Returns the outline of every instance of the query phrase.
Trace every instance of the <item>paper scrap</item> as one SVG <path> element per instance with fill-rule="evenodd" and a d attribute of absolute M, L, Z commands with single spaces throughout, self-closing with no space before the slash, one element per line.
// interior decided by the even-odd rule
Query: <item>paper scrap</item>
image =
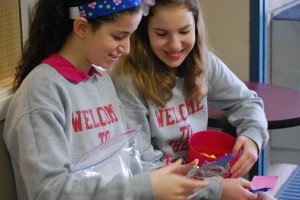
<path fill-rule="evenodd" d="M 254 176 L 251 182 L 251 183 L 254 187 L 258 189 L 258 188 L 271 187 L 272 189 L 270 191 L 275 188 L 278 178 L 278 176 Z"/>

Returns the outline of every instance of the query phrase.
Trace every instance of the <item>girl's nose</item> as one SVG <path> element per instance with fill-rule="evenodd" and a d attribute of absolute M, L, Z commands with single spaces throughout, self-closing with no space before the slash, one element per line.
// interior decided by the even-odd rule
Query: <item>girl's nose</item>
<path fill-rule="evenodd" d="M 170 36 L 169 42 L 169 46 L 171 50 L 180 50 L 181 46 L 180 36 L 179 38 L 177 35 L 172 35 L 174 36 Z"/>
<path fill-rule="evenodd" d="M 119 51 L 124 55 L 125 55 L 129 54 L 130 48 L 130 43 L 129 39 L 128 39 L 124 41 L 118 48 Z"/>

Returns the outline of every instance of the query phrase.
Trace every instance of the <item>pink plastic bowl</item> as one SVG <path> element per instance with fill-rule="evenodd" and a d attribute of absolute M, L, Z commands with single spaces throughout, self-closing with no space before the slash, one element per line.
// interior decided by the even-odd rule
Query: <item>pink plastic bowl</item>
<path fill-rule="evenodd" d="M 208 157 L 200 153 L 204 153 L 208 155 L 213 155 L 217 158 L 227 155 L 232 153 L 232 149 L 236 141 L 236 138 L 226 133 L 220 131 L 210 130 L 206 130 L 208 131 L 204 131 L 198 132 L 192 135 L 189 140 L 188 158 L 188 162 L 190 162 L 196 159 L 200 160 L 198 165 L 200 166 L 206 162 L 210 162 L 215 161 L 215 158 Z M 233 159 L 230 163 L 230 167 L 232 167 L 235 162 L 237 161 L 239 155 L 235 155 Z M 230 177 L 230 173 L 226 173 L 228 174 L 224 175 L 225 178 Z"/>

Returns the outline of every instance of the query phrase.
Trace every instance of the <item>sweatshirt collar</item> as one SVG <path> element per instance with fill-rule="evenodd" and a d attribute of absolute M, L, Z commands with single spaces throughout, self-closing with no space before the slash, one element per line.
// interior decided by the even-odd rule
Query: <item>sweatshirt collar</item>
<path fill-rule="evenodd" d="M 73 82 L 78 83 L 79 83 L 84 80 L 88 80 L 95 74 L 102 76 L 102 74 L 93 66 L 91 66 L 91 69 L 89 73 L 84 73 L 86 72 L 81 71 L 77 68 L 71 63 L 66 59 L 58 54 L 52 54 L 51 56 L 43 60 L 42 63 L 48 64 L 49 65 L 55 69 L 63 76 L 67 79 Z"/>

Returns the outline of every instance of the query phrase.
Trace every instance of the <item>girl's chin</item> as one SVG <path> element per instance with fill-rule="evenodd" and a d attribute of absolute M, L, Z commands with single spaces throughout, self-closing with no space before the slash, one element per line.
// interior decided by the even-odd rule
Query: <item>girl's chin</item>
<path fill-rule="evenodd" d="M 184 61 L 179 61 L 173 62 L 168 61 L 164 62 L 164 63 L 171 68 L 175 68 L 179 67 L 182 63 Z"/>

